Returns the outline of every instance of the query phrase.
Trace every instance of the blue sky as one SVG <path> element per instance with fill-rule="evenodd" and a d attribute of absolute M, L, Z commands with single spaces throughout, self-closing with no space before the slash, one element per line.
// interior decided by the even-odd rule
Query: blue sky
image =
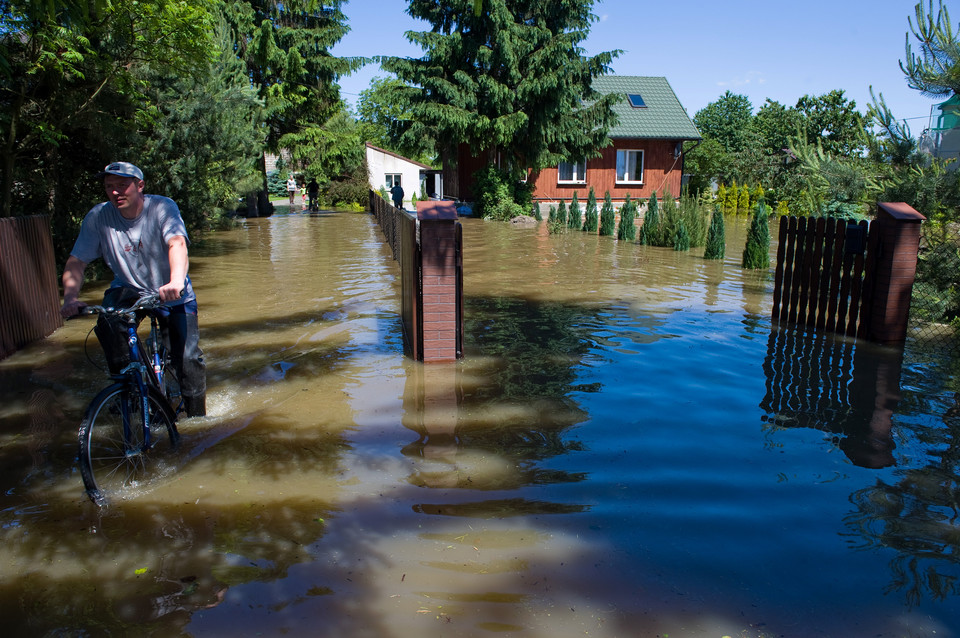
<path fill-rule="evenodd" d="M 748 96 L 756 110 L 769 98 L 791 107 L 805 94 L 818 95 L 842 88 L 862 113 L 870 101 L 869 86 L 882 93 L 897 119 L 906 119 L 915 136 L 927 126 L 931 105 L 938 102 L 908 88 L 897 63 L 906 57 L 904 47 L 908 16 L 913 17 L 916 0 L 809 0 L 789 3 L 782 0 L 673 0 L 667 1 L 605 0 L 595 3 L 594 12 L 599 18 L 583 45 L 589 55 L 618 48 L 624 51 L 612 64 L 614 74 L 665 76 L 691 116 L 728 90 Z M 420 57 L 423 51 L 406 41 L 405 31 L 427 30 L 430 26 L 405 14 L 408 3 L 401 0 L 351 0 L 344 7 L 352 31 L 332 50 L 336 56 L 369 56 L 380 55 Z M 386 74 L 375 63 L 340 81 L 344 98 L 352 104 L 374 76 Z M 960 7 L 946 2 L 955 25 L 960 17 Z"/>

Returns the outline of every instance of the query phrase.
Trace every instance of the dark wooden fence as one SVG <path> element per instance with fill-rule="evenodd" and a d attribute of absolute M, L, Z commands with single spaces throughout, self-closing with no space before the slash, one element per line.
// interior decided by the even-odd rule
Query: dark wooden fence
<path fill-rule="evenodd" d="M 780 222 L 772 316 L 778 320 L 883 343 L 901 343 L 905 340 L 912 287 L 916 273 L 920 222 L 925 218 L 904 203 L 880 203 L 875 220 L 855 222 L 830 218 L 783 218 Z"/>
<path fill-rule="evenodd" d="M 401 319 L 407 352 L 413 359 L 425 361 L 447 361 L 461 358 L 463 350 L 462 267 L 462 230 L 451 202 L 419 202 L 417 214 L 408 213 L 393 206 L 375 192 L 369 191 L 369 209 L 375 217 L 401 269 Z"/>
<path fill-rule="evenodd" d="M 0 219 L 0 359 L 8 356 L 28 343 L 46 337 L 62 325 L 62 319 L 59 313 L 60 301 L 53 247 L 48 216 L 24 216 Z"/>

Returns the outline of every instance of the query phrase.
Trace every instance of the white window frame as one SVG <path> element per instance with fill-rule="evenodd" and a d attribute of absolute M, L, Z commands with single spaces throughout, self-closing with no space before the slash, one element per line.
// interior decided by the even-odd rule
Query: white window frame
<path fill-rule="evenodd" d="M 557 179 L 558 184 L 586 184 L 586 160 L 579 162 L 561 162 L 557 167 L 558 172 Z M 572 165 L 571 175 L 572 173 L 572 179 L 568 179 L 566 180 L 561 178 L 561 167 L 564 165 Z"/>
<path fill-rule="evenodd" d="M 385 176 L 385 182 L 387 190 L 391 189 L 394 185 L 402 185 L 402 173 L 386 173 Z"/>
<path fill-rule="evenodd" d="M 618 184 L 643 184 L 645 151 L 641 149 L 617 149 L 616 156 L 616 178 L 615 182 Z M 639 166 L 639 180 L 629 179 L 625 172 L 627 170 L 628 160 L 631 154 L 635 155 L 639 154 L 638 161 L 634 159 L 634 166 Z"/>

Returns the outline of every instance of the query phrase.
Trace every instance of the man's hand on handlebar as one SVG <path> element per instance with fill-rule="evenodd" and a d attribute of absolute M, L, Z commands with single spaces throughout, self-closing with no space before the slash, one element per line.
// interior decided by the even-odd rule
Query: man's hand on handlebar
<path fill-rule="evenodd" d="M 78 316 L 87 305 L 77 299 L 73 299 L 68 301 L 65 300 L 60 310 L 61 316 L 67 319 Z"/>
<path fill-rule="evenodd" d="M 171 282 L 159 288 L 158 295 L 163 302 L 174 301 L 180 299 L 184 290 L 183 284 L 178 285 Z"/>

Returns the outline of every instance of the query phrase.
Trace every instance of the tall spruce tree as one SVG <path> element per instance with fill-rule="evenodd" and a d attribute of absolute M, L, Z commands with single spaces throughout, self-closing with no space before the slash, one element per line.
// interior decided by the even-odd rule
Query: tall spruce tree
<path fill-rule="evenodd" d="M 339 127 L 327 124 L 343 111 L 337 80 L 363 65 L 364 59 L 335 57 L 330 51 L 348 31 L 346 19 L 340 8 L 344 0 L 287 0 L 281 3 L 271 0 L 239 0 L 223 4 L 225 17 L 231 27 L 238 57 L 246 63 L 248 78 L 265 105 L 266 148 L 271 151 L 289 150 L 295 163 L 305 165 L 322 154 L 335 154 L 344 151 L 336 146 L 350 139 L 338 134 Z M 318 174 L 323 169 L 315 168 L 312 172 L 322 179 L 336 176 Z"/>
<path fill-rule="evenodd" d="M 654 191 L 649 198 L 647 207 L 641 228 L 641 242 L 645 245 L 655 246 L 660 245 L 661 234 L 661 223 L 658 200 L 656 191 Z"/>
<path fill-rule="evenodd" d="M 563 226 L 567 226 L 567 215 L 568 217 L 566 202 L 561 199 L 558 207 L 556 217 L 556 221 L 559 225 Z"/>
<path fill-rule="evenodd" d="M 594 189 L 591 185 L 586 206 L 583 230 L 590 233 L 596 233 L 598 229 L 598 218 L 597 203 Z"/>
<path fill-rule="evenodd" d="M 474 13 L 474 0 L 411 0 L 407 13 L 432 25 L 431 31 L 407 32 L 407 38 L 425 51 L 422 58 L 381 57 L 382 67 L 396 74 L 408 87 L 395 95 L 411 115 L 406 134 L 416 137 L 428 134 L 447 143 L 439 149 L 442 158 L 452 158 L 458 144 L 467 144 L 474 155 L 484 156 L 490 165 L 498 160 L 515 172 L 596 156 L 609 142 L 606 131 L 615 120 L 611 107 L 618 95 L 601 96 L 592 89 L 592 79 L 606 72 L 619 50 L 586 57 L 580 43 L 586 38 L 593 20 L 593 0 L 485 0 L 482 12 Z"/>
<path fill-rule="evenodd" d="M 610 192 L 606 191 L 604 199 L 604 203 L 601 209 L 600 220 L 599 235 L 604 236 L 615 235 L 616 227 L 615 213 Z"/>

